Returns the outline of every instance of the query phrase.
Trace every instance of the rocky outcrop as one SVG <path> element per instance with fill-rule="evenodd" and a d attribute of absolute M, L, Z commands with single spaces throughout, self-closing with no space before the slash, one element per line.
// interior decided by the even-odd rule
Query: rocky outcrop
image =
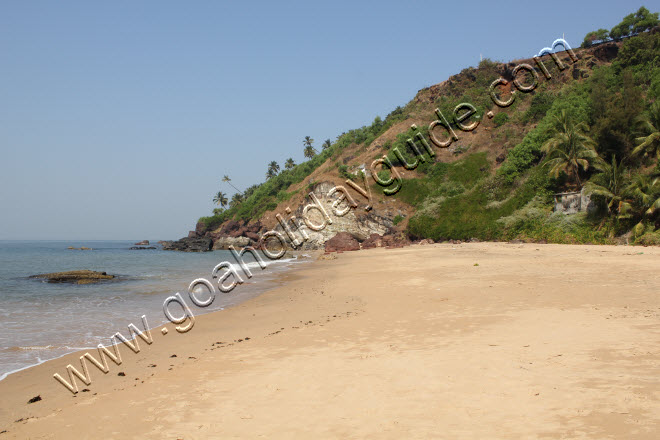
<path fill-rule="evenodd" d="M 599 61 L 608 62 L 612 61 L 616 57 L 618 53 L 619 47 L 615 42 L 611 42 L 609 43 L 602 44 L 593 50 L 593 54 Z"/>
<path fill-rule="evenodd" d="M 203 252 L 210 251 L 213 246 L 213 240 L 208 237 L 201 237 L 193 238 L 187 237 L 176 241 L 163 241 L 162 246 L 163 250 L 173 250 L 187 252 Z"/>
<path fill-rule="evenodd" d="M 156 247 L 152 246 L 147 247 L 141 246 L 133 246 L 128 249 L 130 250 L 153 250 L 157 249 Z"/>
<path fill-rule="evenodd" d="M 212 246 L 213 250 L 229 249 L 230 245 L 237 249 L 240 249 L 246 246 L 253 244 L 251 239 L 247 237 L 235 237 L 221 236 L 214 240 Z"/>
<path fill-rule="evenodd" d="M 141 241 L 133 244 L 136 246 L 148 246 L 150 244 L 149 240 L 145 240 Z"/>
<path fill-rule="evenodd" d="M 331 223 L 326 220 L 318 208 L 308 208 L 306 216 L 313 225 L 326 225 L 318 231 L 308 228 L 302 221 L 304 209 L 312 202 L 311 197 L 306 197 L 305 202 L 299 206 L 293 214 L 300 222 L 300 229 L 304 230 L 307 238 L 304 242 L 302 233 L 297 231 L 298 228 L 289 223 L 296 236 L 300 238 L 302 242 L 298 250 L 309 250 L 324 249 L 326 242 L 341 232 L 346 232 L 359 241 L 367 240 L 373 234 L 385 235 L 391 232 L 394 226 L 390 218 L 378 214 L 371 210 L 366 212 L 364 203 L 359 204 L 356 208 L 352 208 L 342 216 L 335 215 L 331 206 L 341 197 L 339 193 L 328 195 L 335 186 L 332 182 L 326 181 L 317 184 L 312 191 L 330 219 Z M 274 229 L 285 237 L 287 236 L 282 226 L 280 224 Z M 337 208 L 341 209 L 347 206 L 345 199 Z M 363 199 L 356 202 L 366 201 Z"/>
<path fill-rule="evenodd" d="M 88 270 L 78 270 L 76 271 L 71 271 L 51 273 L 35 275 L 29 276 L 32 278 L 43 279 L 50 283 L 61 283 L 84 284 L 91 284 L 114 279 L 115 275 L 109 275 L 105 272 L 100 272 Z"/>
<path fill-rule="evenodd" d="M 350 251 L 359 250 L 360 246 L 359 242 L 350 234 L 347 232 L 339 232 L 325 243 L 325 252 Z"/>
<path fill-rule="evenodd" d="M 381 235 L 374 233 L 375 234 L 371 234 L 369 238 L 362 242 L 362 249 L 367 249 L 379 247 L 383 247 L 383 238 Z"/>
<path fill-rule="evenodd" d="M 316 184 L 312 192 L 331 221 L 328 220 L 318 207 L 309 207 L 313 202 L 309 196 L 287 218 L 293 216 L 297 218 L 297 226 L 289 220 L 289 227 L 299 243 L 295 250 L 315 250 L 324 249 L 327 242 L 341 232 L 346 232 L 358 242 L 366 240 L 373 234 L 383 236 L 392 232 L 394 226 L 391 218 L 377 214 L 373 210 L 365 211 L 364 199 L 358 201 L 363 203 L 349 210 L 342 216 L 335 215 L 331 206 L 340 198 L 341 193 L 329 194 L 336 185 L 331 182 L 327 181 Z M 230 245 L 238 248 L 249 246 L 258 247 L 262 245 L 261 237 L 267 230 L 260 221 L 251 223 L 246 220 L 228 220 L 217 229 L 213 231 L 208 231 L 203 223 L 199 222 L 194 231 L 190 231 L 187 239 L 191 240 L 203 237 L 210 238 L 213 242 L 212 249 L 228 249 Z M 288 248 L 291 249 L 291 239 L 280 223 L 273 229 L 286 239 Z M 305 216 L 313 225 L 325 225 L 317 230 L 307 227 L 302 220 Z M 337 208 L 342 209 L 348 206 L 345 200 Z M 180 250 L 169 245 L 165 245 L 164 249 Z"/>

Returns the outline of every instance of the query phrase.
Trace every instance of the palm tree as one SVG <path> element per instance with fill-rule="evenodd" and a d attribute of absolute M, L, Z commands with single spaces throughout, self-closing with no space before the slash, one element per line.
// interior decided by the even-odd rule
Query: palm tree
<path fill-rule="evenodd" d="M 241 193 L 235 193 L 232 198 L 230 204 L 232 207 L 240 205 L 243 201 L 243 197 Z"/>
<path fill-rule="evenodd" d="M 628 194 L 636 200 L 642 214 L 650 216 L 654 214 L 657 209 L 660 209 L 660 177 L 653 178 L 652 176 L 641 174 L 637 174 L 627 189 Z"/>
<path fill-rule="evenodd" d="M 554 125 L 551 130 L 552 136 L 549 140 L 545 142 L 541 148 L 543 152 L 547 153 L 547 160 L 546 165 L 550 167 L 549 174 L 557 178 L 561 172 L 565 172 L 568 176 L 574 180 L 578 187 L 582 185 L 579 176 L 580 168 L 587 170 L 591 162 L 598 160 L 598 155 L 595 149 L 595 143 L 589 136 L 585 134 L 588 130 L 588 126 L 583 123 L 574 124 L 562 109 L 561 115 L 555 117 Z"/>
<path fill-rule="evenodd" d="M 622 161 L 617 164 L 616 157 L 612 157 L 612 164 L 602 163 L 600 165 L 602 172 L 590 180 L 585 187 L 587 193 L 604 197 L 607 203 L 608 211 L 611 214 L 616 214 L 617 219 L 625 218 L 629 218 L 632 207 L 630 201 L 626 198 L 628 195 L 628 188 L 625 184 L 626 180 L 625 170 Z"/>
<path fill-rule="evenodd" d="M 223 192 L 219 191 L 213 198 L 213 203 L 214 203 L 223 207 L 227 205 L 228 200 L 226 196 Z"/>
<path fill-rule="evenodd" d="M 304 140 L 303 141 L 303 145 L 305 146 L 304 151 L 304 156 L 311 159 L 312 158 L 318 153 L 316 149 L 313 146 L 314 139 L 313 139 L 309 136 L 305 136 Z"/>
<path fill-rule="evenodd" d="M 231 186 L 237 191 L 238 191 L 239 193 L 243 191 L 241 191 L 237 188 L 231 183 L 231 180 L 228 175 L 224 175 L 222 179 L 222 181 L 227 183 Z"/>
<path fill-rule="evenodd" d="M 325 150 L 331 147 L 331 141 L 330 139 L 326 139 L 323 143 L 322 146 L 322 150 Z"/>
<path fill-rule="evenodd" d="M 296 165 L 293 159 L 291 158 L 290 158 L 285 161 L 285 169 L 288 170 L 289 170 L 295 167 Z"/>
<path fill-rule="evenodd" d="M 277 175 L 280 169 L 280 167 L 277 163 L 276 161 L 271 161 L 268 166 L 267 172 L 266 175 L 267 179 L 269 179 Z"/>
<path fill-rule="evenodd" d="M 651 105 L 649 112 L 640 116 L 637 121 L 640 136 L 635 139 L 639 144 L 632 152 L 633 155 L 655 155 L 659 161 L 660 159 L 660 102 L 657 101 Z"/>

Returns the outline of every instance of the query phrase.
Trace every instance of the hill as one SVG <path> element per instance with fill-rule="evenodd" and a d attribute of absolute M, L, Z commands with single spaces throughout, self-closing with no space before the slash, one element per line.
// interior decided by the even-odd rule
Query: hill
<path fill-rule="evenodd" d="M 660 163 L 660 103 L 660 37 L 656 15 L 641 10 L 629 16 L 610 34 L 598 33 L 599 40 L 589 33 L 582 47 L 504 63 L 485 60 L 436 85 L 420 90 L 412 100 L 383 118 L 376 117 L 371 125 L 348 131 L 316 152 L 311 138 L 306 153 L 310 160 L 279 172 L 278 164 L 271 164 L 268 179 L 233 198 L 228 209 L 218 208 L 212 216 L 201 218 L 189 238 L 210 237 L 215 248 L 260 244 L 265 233 L 274 230 L 288 241 L 300 241 L 299 248 L 320 248 L 342 230 L 364 244 L 393 245 L 411 240 L 520 240 L 566 243 L 616 243 L 660 244 Z M 309 203 L 320 204 L 322 209 L 311 207 Z M 345 207 L 347 214 L 335 215 Z M 222 205 L 224 195 L 216 199 Z"/>

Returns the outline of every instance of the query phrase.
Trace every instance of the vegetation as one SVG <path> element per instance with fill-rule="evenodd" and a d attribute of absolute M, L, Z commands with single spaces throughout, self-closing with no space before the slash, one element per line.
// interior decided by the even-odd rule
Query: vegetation
<path fill-rule="evenodd" d="M 231 183 L 231 179 L 230 178 L 228 175 L 224 175 L 222 179 L 222 181 L 227 183 L 238 192 L 240 193 L 241 191 Z"/>
<path fill-rule="evenodd" d="M 558 178 L 560 173 L 564 173 L 580 187 L 581 183 L 579 176 L 580 169 L 588 170 L 590 163 L 598 158 L 594 142 L 586 133 L 590 129 L 583 122 L 575 123 L 568 116 L 565 110 L 562 110 L 559 116 L 554 117 L 553 125 L 549 132 L 551 136 L 542 146 L 541 151 L 547 154 L 545 165 L 550 168 L 549 172 L 553 177 Z"/>
<path fill-rule="evenodd" d="M 296 164 L 293 158 L 288 158 L 285 162 L 285 170 L 290 170 L 294 168 Z"/>
<path fill-rule="evenodd" d="M 226 195 L 222 192 L 220 191 L 219 190 L 213 198 L 213 203 L 221 206 L 224 207 L 226 206 L 228 201 Z"/>
<path fill-rule="evenodd" d="M 660 244 L 660 52 L 660 33 L 645 32 L 658 23 L 658 14 L 641 8 L 609 31 L 602 29 L 588 33 L 582 46 L 586 47 L 606 41 L 620 40 L 618 55 L 611 63 L 589 63 L 588 57 L 576 65 L 576 69 L 591 69 L 576 80 L 561 81 L 553 72 L 553 79 L 545 80 L 542 76 L 534 93 L 518 93 L 515 104 L 494 115 L 493 122 L 498 129 L 491 132 L 494 140 L 506 150 L 506 159 L 500 164 L 492 161 L 493 155 L 464 148 L 454 148 L 459 159 L 447 164 L 424 153 L 425 161 L 420 160 L 407 141 L 412 138 L 423 154 L 424 149 L 416 136 L 428 139 L 428 123 L 396 134 L 380 147 L 373 142 L 393 126 L 409 118 L 419 118 L 437 108 L 449 116 L 458 102 L 469 102 L 475 105 L 479 117 L 494 105 L 487 95 L 490 83 L 501 74 L 501 65 L 487 59 L 449 79 L 442 88 L 442 93 L 433 95 L 434 88 L 422 90 L 426 95 L 394 110 L 383 119 L 376 117 L 371 124 L 340 134 L 333 143 L 327 138 L 318 152 L 310 135 L 303 139 L 305 162 L 296 165 L 292 158 L 286 160 L 282 172 L 276 162 L 269 163 L 266 181 L 248 188 L 225 209 L 215 208 L 212 216 L 199 219 L 212 228 L 229 219 L 256 219 L 298 193 L 314 187 L 310 174 L 324 164 L 324 170 L 335 170 L 342 179 L 354 179 L 355 162 L 348 161 L 372 148 L 371 158 L 386 156 L 395 167 L 410 166 L 395 199 L 413 207 L 416 212 L 403 223 L 403 216 L 396 216 L 393 222 L 414 238 L 505 240 L 517 238 L 565 243 L 611 243 L 623 236 L 639 244 Z M 571 215 L 553 212 L 554 194 L 582 188 L 590 195 L 596 209 Z M 377 173 L 382 180 L 388 180 L 391 173 L 385 169 Z M 382 195 L 382 188 L 374 184 L 374 190 Z M 295 192 L 291 186 L 300 184 Z"/>
<path fill-rule="evenodd" d="M 309 136 L 305 136 L 303 143 L 305 148 L 304 149 L 304 156 L 307 158 L 312 158 L 318 153 L 314 147 L 313 146 L 314 139 L 313 139 Z"/>

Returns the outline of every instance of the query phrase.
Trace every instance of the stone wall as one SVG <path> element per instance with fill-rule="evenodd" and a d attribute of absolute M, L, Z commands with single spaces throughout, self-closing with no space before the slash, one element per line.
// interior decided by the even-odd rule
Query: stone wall
<path fill-rule="evenodd" d="M 571 192 L 555 194 L 555 201 L 554 212 L 561 212 L 565 214 L 574 214 L 580 212 L 591 212 L 596 209 L 596 207 L 589 194 L 586 194 L 584 186 L 579 192 Z"/>

